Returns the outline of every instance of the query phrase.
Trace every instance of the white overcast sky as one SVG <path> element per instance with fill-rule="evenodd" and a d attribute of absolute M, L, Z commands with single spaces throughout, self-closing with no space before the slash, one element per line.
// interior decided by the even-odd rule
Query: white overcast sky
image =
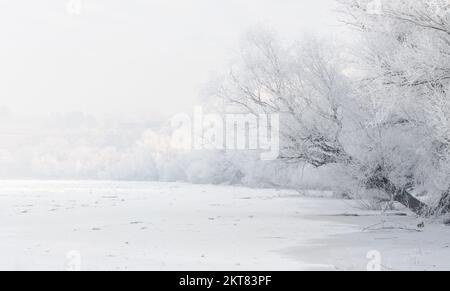
<path fill-rule="evenodd" d="M 172 114 L 191 107 L 196 101 L 200 85 L 207 80 L 209 73 L 219 71 L 244 31 L 255 25 L 263 25 L 282 32 L 287 37 L 306 32 L 330 33 L 337 23 L 332 12 L 334 0 L 81 0 L 81 15 L 68 13 L 66 7 L 69 0 L 0 0 L 0 105 L 18 113 L 43 113 L 83 111 L 89 113 L 138 114 Z"/>

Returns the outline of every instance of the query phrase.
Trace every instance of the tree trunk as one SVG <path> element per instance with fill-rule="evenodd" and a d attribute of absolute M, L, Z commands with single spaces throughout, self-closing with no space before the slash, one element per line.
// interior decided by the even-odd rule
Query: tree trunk
<path fill-rule="evenodd" d="M 438 215 L 446 214 L 450 213 L 450 187 L 442 196 L 438 204 L 433 212 L 435 214 L 440 214 Z"/>
<path fill-rule="evenodd" d="M 429 206 L 418 199 L 411 194 L 407 191 L 396 186 L 387 178 L 378 176 L 379 177 L 374 177 L 368 181 L 367 186 L 372 189 L 379 189 L 384 191 L 392 197 L 394 201 L 398 202 L 405 206 L 418 215 L 422 215 L 430 211 Z"/>
<path fill-rule="evenodd" d="M 407 207 L 416 214 L 418 215 L 422 215 L 428 212 L 429 210 L 429 206 L 421 201 L 405 190 L 396 188 L 396 189 L 391 188 L 395 194 L 393 194 L 394 199 L 397 203 L 398 202 Z M 394 187 L 396 186 L 391 186 Z"/>

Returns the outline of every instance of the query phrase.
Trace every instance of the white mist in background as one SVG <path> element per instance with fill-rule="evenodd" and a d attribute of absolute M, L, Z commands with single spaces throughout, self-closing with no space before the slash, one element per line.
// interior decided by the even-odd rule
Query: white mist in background
<path fill-rule="evenodd" d="M 0 49 L 0 77 L 4 84 L 0 89 L 0 179 L 103 179 L 177 181 L 260 184 L 269 177 L 267 184 L 285 184 L 277 179 L 295 181 L 300 174 L 295 170 L 306 165 L 296 164 L 285 167 L 277 161 L 261 161 L 261 152 L 213 148 L 206 151 L 197 149 L 183 153 L 170 148 L 170 116 L 180 112 L 189 112 L 194 105 L 208 103 L 212 97 L 203 93 L 204 84 L 225 67 L 230 56 L 235 54 L 240 35 L 250 27 L 264 24 L 282 32 L 282 36 L 295 36 L 302 31 L 313 31 L 325 35 L 332 35 L 337 21 L 329 16 L 335 5 L 333 0 L 323 0 L 312 3 L 287 0 L 280 1 L 270 0 L 221 1 L 199 0 L 192 1 L 164 0 L 139 1 L 69 0 L 58 3 L 48 0 L 38 2 L 29 0 L 26 5 L 10 2 L 1 4 L 0 23 L 6 32 L 0 38 L 4 44 Z M 267 160 L 277 157 L 277 144 L 265 143 L 259 138 L 259 145 L 265 149 Z"/>
<path fill-rule="evenodd" d="M 0 179 L 15 179 L 19 178 L 38 179 L 72 179 L 172 181 L 184 181 L 196 183 L 229 184 L 237 183 L 254 186 L 268 186 L 285 185 L 295 187 L 302 185 L 308 187 L 323 188 L 325 183 L 321 180 L 323 176 L 332 173 L 332 169 L 323 169 L 317 170 L 302 163 L 291 163 L 287 165 L 281 161 L 263 161 L 261 155 L 273 146 L 265 147 L 261 150 L 213 148 L 207 146 L 197 149 L 181 150 L 173 144 L 177 131 L 167 122 L 156 122 L 141 120 L 114 118 L 98 118 L 87 114 L 75 113 L 59 114 L 37 118 L 23 118 L 12 115 L 3 117 L 4 122 L 0 126 L 0 132 L 3 137 L 0 141 Z M 273 144 L 276 153 L 276 135 L 269 144 Z M 326 182 L 331 185 L 332 180 Z"/>

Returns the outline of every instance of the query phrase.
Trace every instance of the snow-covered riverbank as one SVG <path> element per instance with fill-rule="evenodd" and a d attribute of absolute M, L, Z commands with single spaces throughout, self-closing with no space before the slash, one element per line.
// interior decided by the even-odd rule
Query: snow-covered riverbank
<path fill-rule="evenodd" d="M 350 269 L 365 270 L 368 263 L 367 254 L 371 251 L 379 252 L 383 269 L 450 269 L 450 229 L 440 225 L 427 225 L 422 232 L 413 231 L 419 221 L 413 217 L 384 217 L 378 212 L 359 211 L 352 202 L 334 199 L 303 197 L 294 191 L 258 189 L 226 186 L 208 186 L 173 183 L 121 182 L 79 182 L 1 181 L 0 186 L 0 270 L 61 270 L 79 267 L 83 270 L 267 270 Z M 357 214 L 365 216 L 346 216 L 349 214 Z"/>

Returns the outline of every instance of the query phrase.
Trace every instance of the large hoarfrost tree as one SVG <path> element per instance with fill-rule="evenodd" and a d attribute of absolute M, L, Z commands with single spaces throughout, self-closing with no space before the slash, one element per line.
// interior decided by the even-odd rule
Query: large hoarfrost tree
<path fill-rule="evenodd" d="M 243 42 L 239 59 L 233 65 L 221 86 L 218 95 L 229 102 L 254 114 L 265 113 L 281 113 L 281 127 L 282 149 L 281 158 L 291 160 L 303 160 L 315 166 L 320 166 L 331 163 L 349 162 L 350 158 L 344 150 L 341 138 L 343 128 L 342 103 L 348 90 L 346 81 L 330 49 L 312 38 L 290 46 L 283 46 L 272 32 L 261 30 L 249 32 Z"/>
<path fill-rule="evenodd" d="M 343 72 L 346 68 L 339 62 L 336 53 L 329 45 L 308 37 L 290 46 L 282 45 L 271 32 L 257 31 L 248 35 L 244 42 L 239 58 L 223 81 L 218 92 L 219 96 L 245 110 L 254 114 L 275 112 L 283 114 L 282 123 L 280 127 L 282 140 L 282 154 L 280 158 L 305 162 L 317 167 L 333 164 L 340 164 L 352 169 L 356 179 L 363 184 L 379 188 L 386 191 L 396 200 L 410 207 L 418 213 L 424 205 L 406 191 L 401 191 L 389 179 L 380 184 L 376 179 L 380 178 L 376 172 L 379 164 L 371 151 L 375 151 L 377 137 L 372 137 L 375 126 L 376 110 L 372 113 L 370 109 L 371 101 L 367 98 L 359 98 L 354 90 L 350 88 L 350 82 Z"/>
<path fill-rule="evenodd" d="M 388 199 L 402 203 L 418 214 L 450 212 L 450 186 L 449 90 L 450 72 L 450 15 L 445 1 L 393 1 L 341 0 L 346 22 L 353 27 L 360 40 L 355 51 L 353 62 L 342 64 L 336 50 L 314 39 L 305 39 L 293 45 L 283 45 L 272 33 L 264 32 L 252 33 L 247 36 L 239 58 L 220 87 L 219 96 L 254 114 L 276 112 L 284 116 L 281 128 L 283 158 L 304 161 L 318 167 L 330 164 L 340 164 L 352 169 L 352 175 L 363 187 L 381 189 Z M 411 193 L 425 194 L 436 197 L 435 204 L 423 202 Z"/>
<path fill-rule="evenodd" d="M 450 137 L 449 133 L 450 36 L 450 5 L 449 1 L 433 0 L 420 0 L 416 1 L 398 0 L 390 1 L 342 0 L 346 22 L 358 30 L 361 40 L 357 56 L 359 67 L 354 69 L 360 73 L 359 94 L 362 98 L 371 101 L 372 107 L 371 125 L 374 130 L 366 130 L 377 137 L 373 138 L 379 146 L 377 160 L 371 163 L 372 178 L 368 181 L 375 186 L 385 188 L 394 194 L 422 187 L 429 194 L 435 194 L 440 202 L 432 209 L 445 212 L 449 211 L 450 178 L 449 165 Z M 416 212 L 422 212 L 430 209 L 418 201 L 407 201 L 415 205 Z"/>

